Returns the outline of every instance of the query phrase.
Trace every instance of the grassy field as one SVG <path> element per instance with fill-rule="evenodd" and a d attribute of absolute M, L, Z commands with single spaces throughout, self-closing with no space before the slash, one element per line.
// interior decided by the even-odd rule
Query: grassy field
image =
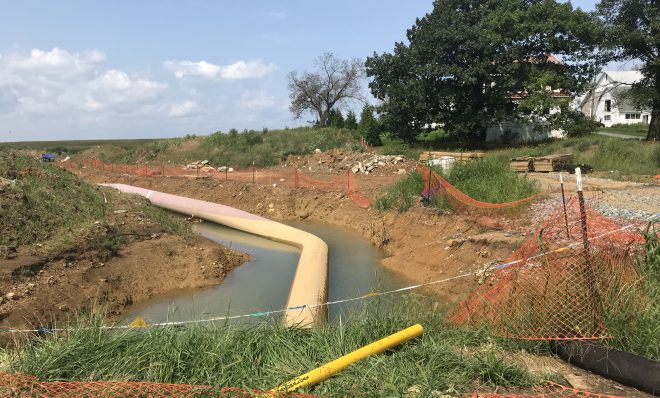
<path fill-rule="evenodd" d="M 644 123 L 639 123 L 635 124 L 618 124 L 608 128 L 599 128 L 598 131 L 616 133 L 628 135 L 632 135 L 645 138 L 648 133 L 648 125 Z"/>
<path fill-rule="evenodd" d="M 130 148 L 137 147 L 159 140 L 157 139 L 118 139 L 116 140 L 72 140 L 50 141 L 34 141 L 12 142 L 0 142 L 0 150 L 4 149 L 31 150 L 46 152 L 74 154 L 92 148 L 102 146 L 114 146 L 122 148 Z"/>
<path fill-rule="evenodd" d="M 583 137 L 568 138 L 536 144 L 517 147 L 487 150 L 487 156 L 499 159 L 503 162 L 515 157 L 524 156 L 540 156 L 563 153 L 574 153 L 574 163 L 591 165 L 595 172 L 609 172 L 611 178 L 627 179 L 636 175 L 644 175 L 649 176 L 658 174 L 660 167 L 660 145 L 641 141 L 629 140 L 625 141 L 621 139 L 596 135 L 591 135 Z"/>

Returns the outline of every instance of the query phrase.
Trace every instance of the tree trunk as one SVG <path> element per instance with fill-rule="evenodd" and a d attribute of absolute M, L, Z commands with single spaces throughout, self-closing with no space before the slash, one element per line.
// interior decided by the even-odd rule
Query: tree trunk
<path fill-rule="evenodd" d="M 649 128 L 646 139 L 648 141 L 660 141 L 660 98 L 656 97 L 653 102 L 653 106 L 650 123 L 649 124 Z"/>

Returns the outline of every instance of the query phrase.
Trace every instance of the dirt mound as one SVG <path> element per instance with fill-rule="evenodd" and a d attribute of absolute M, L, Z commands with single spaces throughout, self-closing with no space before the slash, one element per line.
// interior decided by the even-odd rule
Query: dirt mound
<path fill-rule="evenodd" d="M 416 163 L 416 159 L 408 159 L 401 155 L 382 155 L 375 153 L 359 152 L 337 149 L 332 149 L 325 152 L 317 152 L 313 154 L 301 156 L 295 155 L 289 155 L 283 167 L 293 166 L 302 169 L 306 172 L 331 173 L 341 174 L 349 171 L 355 174 L 359 173 L 366 175 L 377 175 L 381 176 L 386 175 L 397 174 L 401 169 L 408 170 L 412 169 Z"/>

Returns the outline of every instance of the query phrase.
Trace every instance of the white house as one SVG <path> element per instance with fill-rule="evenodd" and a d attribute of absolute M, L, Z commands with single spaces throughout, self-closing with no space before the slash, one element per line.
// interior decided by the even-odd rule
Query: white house
<path fill-rule="evenodd" d="M 593 89 L 589 91 L 579 103 L 578 108 L 583 113 L 594 120 L 602 123 L 607 127 L 617 124 L 622 124 L 649 123 L 651 113 L 651 109 L 635 109 L 632 105 L 617 99 L 617 94 L 629 89 L 632 84 L 641 81 L 643 77 L 642 73 L 638 71 L 603 71 L 596 79 Z"/>

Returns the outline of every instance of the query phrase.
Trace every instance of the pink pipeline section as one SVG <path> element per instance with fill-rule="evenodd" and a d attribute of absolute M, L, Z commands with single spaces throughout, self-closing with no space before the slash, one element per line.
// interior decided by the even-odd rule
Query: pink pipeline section
<path fill-rule="evenodd" d="M 327 300 L 328 270 L 328 247 L 324 241 L 314 235 L 274 221 L 228 206 L 150 190 L 123 184 L 101 184 L 101 185 L 114 188 L 124 193 L 138 194 L 147 198 L 154 205 L 162 208 L 224 225 L 239 230 L 288 244 L 300 249 L 301 253 L 288 298 L 284 322 L 288 326 L 297 326 L 310 327 L 324 322 L 327 317 L 327 307 L 323 305 Z"/>

